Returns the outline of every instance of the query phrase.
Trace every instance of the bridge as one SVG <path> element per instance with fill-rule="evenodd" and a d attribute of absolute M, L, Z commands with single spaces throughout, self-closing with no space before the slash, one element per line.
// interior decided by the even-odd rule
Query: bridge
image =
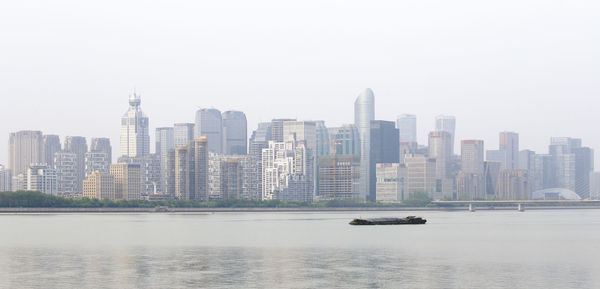
<path fill-rule="evenodd" d="M 524 211 L 525 205 L 538 206 L 542 205 L 555 206 L 565 205 L 569 206 L 584 205 L 584 206 L 591 205 L 600 205 L 600 200 L 469 200 L 459 200 L 457 201 L 433 201 L 432 203 L 437 205 L 441 207 L 448 206 L 468 206 L 469 211 L 475 211 L 476 206 L 485 207 L 493 207 L 498 205 L 505 206 L 516 206 L 518 211 Z"/>

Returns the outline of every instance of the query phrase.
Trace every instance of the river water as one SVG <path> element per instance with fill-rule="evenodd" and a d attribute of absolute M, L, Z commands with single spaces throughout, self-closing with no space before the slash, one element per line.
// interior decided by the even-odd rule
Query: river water
<path fill-rule="evenodd" d="M 513 211 L 441 212 L 372 212 L 161 214 L 38 214 L 0 215 L 0 288 L 412 288 L 600 288 L 600 210 L 557 210 L 520 212 Z M 429 219 L 426 225 L 402 226 L 350 226 L 347 222 L 356 217 L 406 216 L 413 214 Z"/>

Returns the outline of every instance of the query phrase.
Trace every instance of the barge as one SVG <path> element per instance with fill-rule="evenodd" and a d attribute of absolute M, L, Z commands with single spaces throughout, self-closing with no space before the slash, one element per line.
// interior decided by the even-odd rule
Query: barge
<path fill-rule="evenodd" d="M 355 219 L 348 224 L 353 225 L 400 225 L 421 224 L 425 224 L 427 220 L 420 217 L 413 216 L 409 216 L 405 218 L 385 218 Z"/>

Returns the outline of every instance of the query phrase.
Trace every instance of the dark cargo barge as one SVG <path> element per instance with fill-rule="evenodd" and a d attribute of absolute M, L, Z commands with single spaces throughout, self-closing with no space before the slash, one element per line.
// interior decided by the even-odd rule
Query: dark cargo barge
<path fill-rule="evenodd" d="M 352 220 L 349 224 L 354 225 L 398 225 L 421 224 L 425 224 L 427 220 L 420 217 L 413 216 L 409 216 L 405 218 L 380 218 L 360 219 L 356 219 Z"/>

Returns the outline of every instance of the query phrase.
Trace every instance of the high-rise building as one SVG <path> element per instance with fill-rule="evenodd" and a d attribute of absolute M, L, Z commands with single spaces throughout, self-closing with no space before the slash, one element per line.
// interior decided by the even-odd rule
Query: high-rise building
<path fill-rule="evenodd" d="M 6 168 L 2 165 L 0 165 L 0 192 L 4 192 L 11 191 L 13 190 L 12 185 L 12 176 L 11 171 Z"/>
<path fill-rule="evenodd" d="M 316 127 L 316 153 L 317 157 L 327 155 L 329 155 L 331 146 L 330 140 L 329 133 L 324 121 L 315 121 Z"/>
<path fill-rule="evenodd" d="M 484 144 L 483 140 L 463 140 L 461 143 L 461 160 L 462 168 L 456 177 L 457 187 L 457 199 L 482 199 L 486 198 L 485 180 L 484 149 Z"/>
<path fill-rule="evenodd" d="M 115 181 L 114 176 L 107 173 L 98 171 L 93 171 L 83 182 L 83 197 L 87 198 L 115 200 Z"/>
<path fill-rule="evenodd" d="M 201 136 L 185 146 L 180 146 L 174 149 L 169 152 L 168 161 L 169 168 L 167 178 L 167 187 L 173 189 L 173 195 L 177 198 L 187 200 L 209 201 L 209 148 L 208 137 Z M 168 189 L 167 193 L 170 193 L 170 189 Z"/>
<path fill-rule="evenodd" d="M 352 124 L 346 124 L 336 129 L 332 137 L 332 143 L 334 146 L 335 154 L 340 155 L 353 155 L 360 156 L 361 150 L 360 152 L 361 145 L 360 138 L 358 130 L 356 126 Z"/>
<path fill-rule="evenodd" d="M 359 133 L 361 144 L 360 186 L 359 188 L 361 200 L 366 200 L 370 190 L 370 172 L 371 168 L 370 155 L 370 129 L 371 121 L 375 119 L 374 98 L 373 92 L 369 87 L 359 94 L 359 95 L 355 101 L 354 106 L 355 125 L 357 128 Z"/>
<path fill-rule="evenodd" d="M 402 201 L 408 198 L 405 194 L 405 188 L 408 171 L 406 167 L 402 164 L 396 163 L 376 163 L 376 202 L 393 202 Z"/>
<path fill-rule="evenodd" d="M 141 195 L 145 197 L 159 192 L 160 178 L 160 156 L 156 154 L 148 154 L 148 155 L 137 157 L 127 157 L 123 156 L 117 160 L 119 163 L 132 164 L 137 164 L 140 166 L 141 182 Z"/>
<path fill-rule="evenodd" d="M 44 135 L 43 138 L 43 163 L 47 164 L 50 168 L 54 168 L 54 154 L 57 152 L 61 151 L 61 146 L 60 139 L 58 135 Z"/>
<path fill-rule="evenodd" d="M 493 198 L 496 194 L 498 184 L 498 180 L 501 169 L 501 164 L 498 162 L 490 161 L 486 161 L 484 164 L 485 171 L 484 176 L 485 174 L 485 190 L 486 198 Z"/>
<path fill-rule="evenodd" d="M 109 138 L 92 138 L 91 140 L 91 144 L 89 150 L 89 152 L 96 153 L 106 153 L 108 156 L 109 166 L 112 162 L 112 147 Z"/>
<path fill-rule="evenodd" d="M 172 147 L 176 147 L 186 145 L 193 141 L 194 137 L 194 132 L 195 124 L 193 123 L 176 123 L 173 128 L 174 146 Z"/>
<path fill-rule="evenodd" d="M 376 163 L 399 163 L 399 153 L 398 130 L 395 126 L 395 123 L 390 121 L 376 120 L 372 120 L 370 126 L 370 154 L 369 158 L 370 162 L 370 167 L 369 171 L 370 175 L 369 186 L 370 184 L 367 200 L 372 201 L 376 201 Z"/>
<path fill-rule="evenodd" d="M 499 149 L 506 152 L 506 169 L 517 169 L 519 164 L 519 134 L 512 132 L 500 132 L 499 137 Z"/>
<path fill-rule="evenodd" d="M 358 154 L 354 155 L 350 154 L 349 155 L 335 154 L 336 155 L 324 156 L 319 157 L 319 195 L 321 200 L 352 199 L 358 200 L 359 198 L 360 158 Z"/>
<path fill-rule="evenodd" d="M 530 173 L 533 172 L 535 163 L 535 158 L 536 154 L 534 151 L 530 150 L 523 150 L 519 151 L 519 156 L 518 160 L 519 160 L 518 164 L 517 169 L 526 170 L 530 171 Z"/>
<path fill-rule="evenodd" d="M 167 192 L 167 167 L 168 169 L 167 160 L 169 151 L 175 147 L 174 132 L 174 128 L 170 127 L 162 127 L 156 128 L 155 139 L 155 150 L 156 154 L 160 160 L 160 182 L 157 189 L 161 192 Z"/>
<path fill-rule="evenodd" d="M 258 199 L 262 198 L 262 158 L 262 151 L 264 148 L 268 148 L 268 144 L 271 139 L 271 122 L 266 122 L 264 123 L 259 123 L 257 128 L 252 134 L 249 141 L 249 155 L 253 156 L 257 162 L 256 170 L 257 170 L 256 179 L 254 183 L 257 185 Z M 283 131 L 280 132 L 283 134 Z"/>
<path fill-rule="evenodd" d="M 428 141 L 429 153 L 429 158 L 436 160 L 436 176 L 439 180 L 447 177 L 448 167 L 452 154 L 451 146 L 452 140 L 451 135 L 445 131 L 434 131 L 429 133 Z"/>
<path fill-rule="evenodd" d="M 296 121 L 296 119 L 272 119 L 270 127 L 271 127 L 271 131 L 270 136 L 271 134 L 271 138 L 270 140 L 277 142 L 281 142 L 285 141 L 283 127 L 285 122 L 292 121 Z"/>
<path fill-rule="evenodd" d="M 85 155 L 88 150 L 87 143 L 85 137 L 77 136 L 66 136 L 64 143 L 64 151 L 74 153 L 76 154 L 76 163 L 77 185 L 77 193 L 82 193 L 82 183 L 85 178 L 85 167 L 86 163 L 85 159 Z"/>
<path fill-rule="evenodd" d="M 139 164 L 116 163 L 110 166 L 110 174 L 114 179 L 114 189 L 115 199 L 133 200 L 137 200 L 141 199 L 141 191 L 142 187 L 141 180 L 141 168 Z"/>
<path fill-rule="evenodd" d="M 455 136 L 456 118 L 453 116 L 440 115 L 435 117 L 435 130 L 438 131 L 444 131 L 449 133 L 450 135 L 450 151 L 453 155 L 454 152 Z"/>
<path fill-rule="evenodd" d="M 534 192 L 539 190 L 551 188 L 555 188 L 555 182 L 553 168 L 553 158 L 551 155 L 543 154 L 536 154 L 534 158 L 534 162 L 533 169 L 530 173 L 534 174 L 533 178 L 532 189 Z"/>
<path fill-rule="evenodd" d="M 306 141 L 295 142 L 293 139 L 285 142 L 276 142 L 270 141 L 268 148 L 263 149 L 262 156 L 262 200 L 278 199 L 284 201 L 307 202 L 312 202 L 314 197 L 313 187 L 310 185 L 311 181 L 307 177 L 311 172 L 306 168 L 311 166 L 307 164 L 310 158 L 307 158 L 307 148 Z"/>
<path fill-rule="evenodd" d="M 589 177 L 590 179 L 590 198 L 594 200 L 600 200 L 600 172 L 591 172 Z"/>
<path fill-rule="evenodd" d="M 81 189 L 82 183 L 79 182 L 78 159 L 77 154 L 72 152 L 62 151 L 55 153 L 54 163 L 56 171 L 57 179 L 57 184 L 58 194 L 62 196 L 77 196 L 81 193 Z"/>
<path fill-rule="evenodd" d="M 403 142 L 416 143 L 417 141 L 417 131 L 416 116 L 411 114 L 403 114 L 398 116 L 396 124 L 399 131 L 399 142 Z"/>
<path fill-rule="evenodd" d="M 26 190 L 31 191 L 38 191 L 45 194 L 57 195 L 57 178 L 56 171 L 45 164 L 41 165 L 32 165 L 27 169 L 25 184 L 26 182 Z"/>
<path fill-rule="evenodd" d="M 129 109 L 121 118 L 120 145 L 120 156 L 134 157 L 143 156 L 150 154 L 149 120 L 147 116 L 142 111 L 140 107 L 141 101 L 140 95 L 134 94 L 129 97 Z"/>
<path fill-rule="evenodd" d="M 580 153 L 580 158 L 586 168 L 580 168 L 582 173 L 586 176 L 581 176 L 580 183 L 581 188 L 578 192 L 584 195 L 579 197 L 585 198 L 590 193 L 585 191 L 589 189 L 589 172 L 593 170 L 593 162 L 591 162 L 590 158 L 591 151 L 581 150 L 581 139 L 577 139 L 565 137 L 552 137 L 549 152 L 552 159 L 552 172 L 553 188 L 565 188 L 577 192 L 577 181 L 576 168 L 577 164 L 576 160 L 578 150 Z M 592 169 L 588 168 L 592 165 Z M 585 183 L 587 179 L 587 186 Z"/>
<path fill-rule="evenodd" d="M 211 198 L 218 199 L 245 199 L 260 200 L 260 192 L 258 191 L 257 164 L 258 160 L 253 156 L 249 155 L 219 155 L 212 153 L 209 156 L 209 186 Z"/>
<path fill-rule="evenodd" d="M 484 171 L 484 140 L 463 140 L 461 143 L 461 157 L 462 171 L 468 173 L 472 173 L 482 175 Z"/>
<path fill-rule="evenodd" d="M 195 123 L 194 136 L 197 140 L 201 136 L 206 136 L 208 140 L 208 147 L 210 151 L 218 154 L 222 153 L 222 149 L 223 135 L 222 131 L 223 129 L 221 112 L 219 110 L 210 108 L 212 109 L 201 109 L 197 110 L 195 118 Z"/>
<path fill-rule="evenodd" d="M 521 200 L 530 199 L 531 195 L 528 172 L 524 170 L 504 170 L 500 172 L 498 179 L 498 183 L 496 193 L 496 198 L 502 200 Z"/>
<path fill-rule="evenodd" d="M 486 159 L 487 161 L 498 162 L 500 165 L 500 169 L 503 170 L 507 169 L 507 164 L 509 163 L 508 156 L 506 150 L 487 150 L 486 153 Z"/>
<path fill-rule="evenodd" d="M 105 173 L 109 173 L 110 166 L 111 164 L 110 157 L 109 153 L 105 152 L 87 152 L 85 155 L 85 177 L 88 177 L 92 172 L 99 171 Z"/>
<path fill-rule="evenodd" d="M 405 157 L 405 164 L 407 168 L 406 191 L 409 197 L 411 193 L 427 193 L 431 198 L 435 198 L 436 184 L 436 160 L 421 156 Z"/>
<path fill-rule="evenodd" d="M 26 174 L 30 165 L 43 163 L 44 159 L 43 152 L 43 137 L 41 131 L 20 131 L 15 133 L 11 133 L 9 136 L 9 161 L 8 166 L 13 176 L 16 176 L 20 174 Z"/>
<path fill-rule="evenodd" d="M 245 114 L 240 111 L 227 111 L 222 113 L 223 129 L 223 153 L 231 155 L 243 155 L 247 154 L 247 144 L 248 140 L 247 133 L 247 120 Z"/>
<path fill-rule="evenodd" d="M 573 149 L 575 157 L 575 191 L 582 199 L 586 199 L 590 197 L 590 175 L 594 170 L 594 152 L 592 148 L 586 147 L 581 147 Z"/>
<path fill-rule="evenodd" d="M 301 145 L 304 146 L 302 158 L 303 158 L 302 162 L 296 165 L 296 168 L 302 168 L 302 179 L 306 181 L 306 186 L 312 194 L 311 199 L 317 195 L 318 182 L 317 181 L 318 166 L 316 153 L 317 151 L 317 126 L 315 121 L 286 121 L 283 125 L 283 133 L 285 142 L 293 141 L 297 148 Z"/>

